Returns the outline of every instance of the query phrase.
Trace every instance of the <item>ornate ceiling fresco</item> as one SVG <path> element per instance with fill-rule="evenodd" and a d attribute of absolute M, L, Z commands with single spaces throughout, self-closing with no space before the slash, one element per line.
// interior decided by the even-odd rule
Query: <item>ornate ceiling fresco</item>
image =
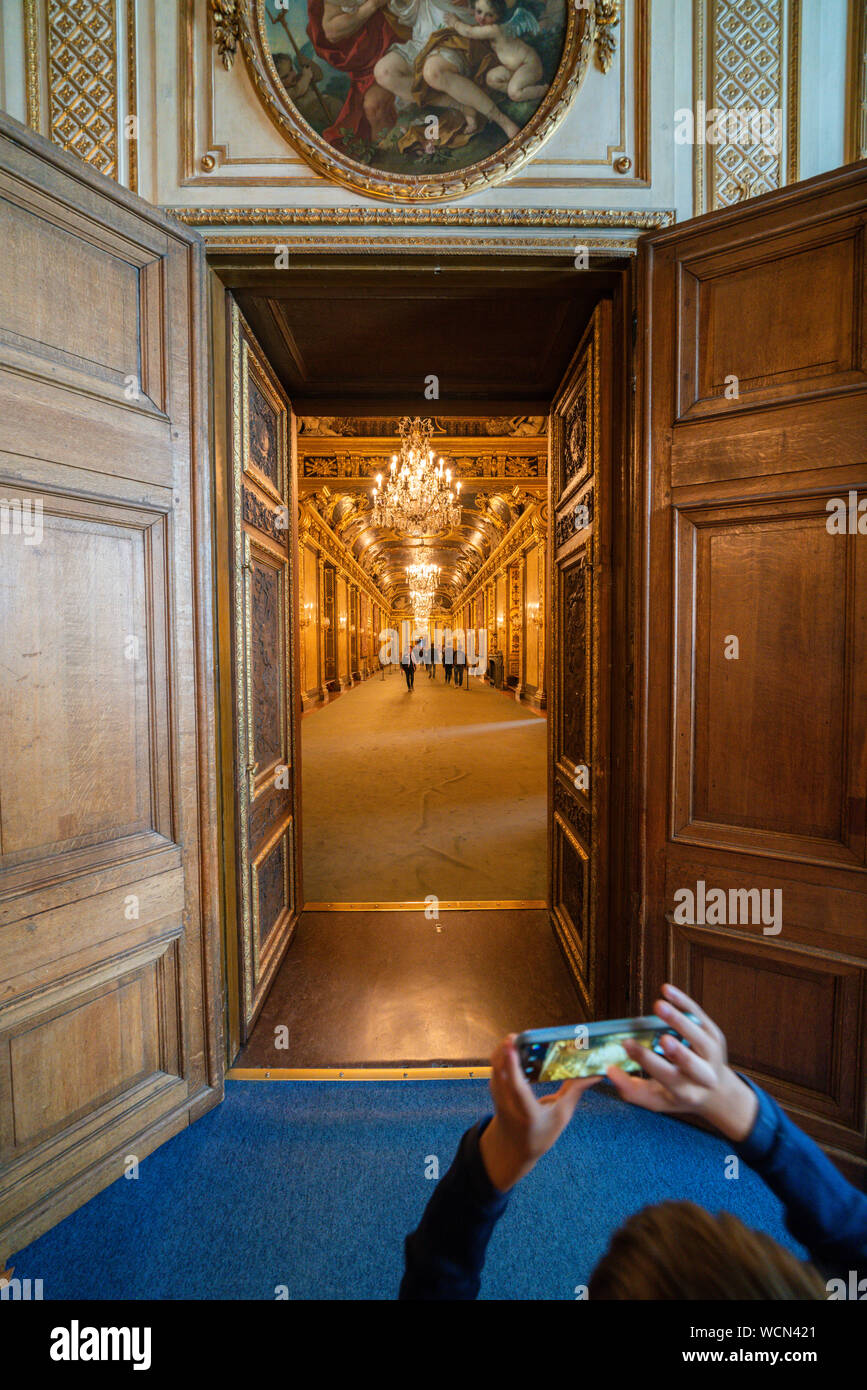
<path fill-rule="evenodd" d="M 447 612 L 457 596 L 528 507 L 544 504 L 547 492 L 547 439 L 545 418 L 524 416 L 433 420 L 436 449 L 461 482 L 461 524 L 443 535 L 412 539 L 374 525 L 372 490 L 376 473 L 385 470 L 396 446 L 398 420 L 303 416 L 298 419 L 299 494 L 302 502 L 310 503 L 344 543 L 357 562 L 389 598 L 395 611 L 409 610 L 409 586 L 404 568 L 422 559 L 441 566 L 434 609 Z"/>

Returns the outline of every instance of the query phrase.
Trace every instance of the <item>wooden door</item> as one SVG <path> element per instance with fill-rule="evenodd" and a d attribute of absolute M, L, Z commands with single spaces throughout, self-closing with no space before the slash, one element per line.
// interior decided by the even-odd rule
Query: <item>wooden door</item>
<path fill-rule="evenodd" d="M 641 266 L 643 339 L 640 364 L 648 546 L 643 567 L 645 825 L 641 1008 L 649 1007 L 666 977 L 693 994 L 727 1034 L 732 1062 L 768 1088 L 825 1144 L 841 1153 L 864 1155 L 867 987 L 867 533 L 867 300 L 864 281 L 867 166 L 861 164 L 644 238 Z"/>
<path fill-rule="evenodd" d="M 207 388 L 204 359 L 203 260 L 199 238 L 9 118 L 0 117 L 0 421 L 0 1261 L 122 1174 L 129 1155 L 141 1158 L 221 1099 L 222 1071 L 213 751 L 214 739 L 209 460 L 204 425 Z"/>
<path fill-rule="evenodd" d="M 608 299 L 600 302 L 575 354 L 552 407 L 549 423 L 549 610 L 545 646 L 551 657 L 551 698 L 549 708 L 549 908 L 587 1017 L 606 1017 L 611 996 L 611 954 L 609 950 L 609 788 L 611 756 L 612 574 L 612 509 L 615 503 L 613 463 L 613 305 Z M 509 574 L 507 600 L 511 612 L 513 575 Z M 515 653 L 510 646 L 507 669 L 511 675 Z"/>
<path fill-rule="evenodd" d="M 299 851 L 299 698 L 296 576 L 298 559 L 297 494 L 293 421 L 290 403 L 231 295 L 222 296 L 228 315 L 231 428 L 229 510 L 231 530 L 231 654 L 224 667 L 232 672 L 234 696 L 223 705 L 232 709 L 234 755 L 228 802 L 236 849 L 233 882 L 227 883 L 227 895 L 233 897 L 235 976 L 239 990 L 239 1041 L 246 1041 L 289 944 L 298 917 L 301 894 Z"/>

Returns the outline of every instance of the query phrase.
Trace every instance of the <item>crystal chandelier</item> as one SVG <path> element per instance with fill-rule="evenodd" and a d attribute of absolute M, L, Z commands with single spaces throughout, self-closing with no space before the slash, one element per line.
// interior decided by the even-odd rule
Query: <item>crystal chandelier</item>
<path fill-rule="evenodd" d="M 418 619 L 424 619 L 430 616 L 433 604 L 433 595 L 430 593 L 422 593 L 414 590 L 410 592 L 409 598 L 414 617 Z"/>
<path fill-rule="evenodd" d="M 440 566 L 432 563 L 420 562 L 406 566 L 405 571 L 410 589 L 416 593 L 434 596 L 439 582 Z"/>
<path fill-rule="evenodd" d="M 452 485 L 451 470 L 445 467 L 441 457 L 435 465 L 433 450 L 430 446 L 433 429 L 433 421 L 404 417 L 399 424 L 401 440 L 400 456 L 393 455 L 388 476 L 384 483 L 382 474 L 377 475 L 373 493 L 373 525 L 411 536 L 440 535 L 460 525 L 461 519 L 460 493 L 461 485 L 459 481 Z"/>

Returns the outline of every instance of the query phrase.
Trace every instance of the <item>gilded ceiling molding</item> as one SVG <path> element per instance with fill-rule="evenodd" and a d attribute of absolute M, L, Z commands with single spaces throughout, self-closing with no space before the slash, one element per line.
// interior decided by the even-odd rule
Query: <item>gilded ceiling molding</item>
<path fill-rule="evenodd" d="M 547 441 L 544 437 L 531 440 L 520 439 L 452 441 L 437 435 L 437 447 L 445 453 L 456 478 L 465 483 L 476 480 L 523 481 L 545 481 L 547 474 Z M 314 481 L 369 484 L 378 467 L 382 468 L 394 449 L 394 441 L 386 438 L 369 442 L 350 452 L 334 448 L 334 439 L 329 437 L 318 440 L 302 435 L 298 466 L 301 483 L 308 486 Z M 487 446 L 483 451 L 475 447 L 483 443 Z"/>
<path fill-rule="evenodd" d="M 849 0 L 849 30 L 847 64 L 847 121 L 845 158 L 847 163 L 867 158 L 867 0 Z"/>
<path fill-rule="evenodd" d="M 801 0 L 694 0 L 694 104 L 696 116 L 696 139 L 694 147 L 694 214 L 729 206 L 780 187 L 799 178 Z M 718 143 L 705 143 L 700 109 L 706 113 L 754 111 L 776 120 L 776 140 L 742 138 L 728 130 Z"/>
<path fill-rule="evenodd" d="M 330 559 L 344 578 L 359 586 L 379 607 L 388 610 L 391 603 L 349 552 L 332 527 L 325 521 L 316 508 L 313 497 L 306 497 L 301 504 L 299 522 L 299 545 L 307 544 L 320 554 Z"/>
<path fill-rule="evenodd" d="M 282 232 L 279 243 L 288 247 L 290 253 L 334 251 L 367 255 L 381 254 L 383 250 L 413 254 L 460 255 L 482 251 L 522 257 L 530 252 L 543 255 L 573 258 L 575 253 L 574 233 L 568 237 L 552 237 L 541 234 L 531 237 L 520 237 L 504 233 L 500 236 L 480 237 L 413 236 L 407 235 L 373 237 L 361 231 L 350 237 L 324 234 L 304 236 Z M 205 234 L 206 249 L 212 253 L 246 251 L 273 254 L 275 237 L 262 234 L 251 236 L 220 236 Z M 636 238 L 617 240 L 584 232 L 581 241 L 591 254 L 600 258 L 633 257 L 637 254 Z"/>
<path fill-rule="evenodd" d="M 675 218 L 674 210 L 526 208 L 447 208 L 413 207 L 385 208 L 361 206 L 343 207 L 218 207 L 172 207 L 165 210 L 187 226 L 256 227 L 350 226 L 498 228 L 555 229 L 613 229 L 656 230 L 673 226 Z"/>
<path fill-rule="evenodd" d="M 519 438 L 547 447 L 547 416 L 539 415 L 504 417 L 432 417 L 433 433 L 445 447 L 464 448 L 460 440 L 471 438 L 479 442 L 472 447 L 497 449 Z M 298 434 L 304 438 L 304 447 L 322 452 L 335 447 L 332 441 L 336 438 L 353 438 L 353 447 L 388 451 L 388 442 L 393 443 L 399 434 L 397 416 L 374 417 L 332 416 L 328 417 L 301 415 L 296 417 Z"/>
<path fill-rule="evenodd" d="M 542 511 L 543 503 L 537 499 L 534 504 L 522 513 L 496 548 L 475 573 L 464 588 L 455 598 L 452 611 L 456 611 L 475 597 L 477 592 L 512 561 L 520 551 L 533 545 L 546 543 L 546 524 Z"/>

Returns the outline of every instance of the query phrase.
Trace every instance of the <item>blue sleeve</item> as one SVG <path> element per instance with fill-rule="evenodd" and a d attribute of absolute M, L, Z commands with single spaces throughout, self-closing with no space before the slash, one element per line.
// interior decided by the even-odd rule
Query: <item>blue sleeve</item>
<path fill-rule="evenodd" d="M 848 1182 L 815 1142 L 793 1123 L 770 1096 L 744 1077 L 758 1097 L 759 1109 L 752 1130 L 745 1141 L 736 1147 L 743 1158 L 762 1178 L 784 1205 L 786 1226 L 794 1238 L 808 1249 L 812 1261 L 826 1272 L 867 1267 L 867 1197 Z"/>
<path fill-rule="evenodd" d="M 398 1293 L 401 1300 L 473 1300 L 478 1295 L 487 1246 L 495 1226 L 508 1204 L 508 1194 L 501 1193 L 490 1183 L 479 1149 L 479 1139 L 491 1117 L 487 1117 L 465 1133 L 449 1170 L 439 1181 L 428 1203 L 418 1227 L 405 1239 L 405 1270 Z"/>

